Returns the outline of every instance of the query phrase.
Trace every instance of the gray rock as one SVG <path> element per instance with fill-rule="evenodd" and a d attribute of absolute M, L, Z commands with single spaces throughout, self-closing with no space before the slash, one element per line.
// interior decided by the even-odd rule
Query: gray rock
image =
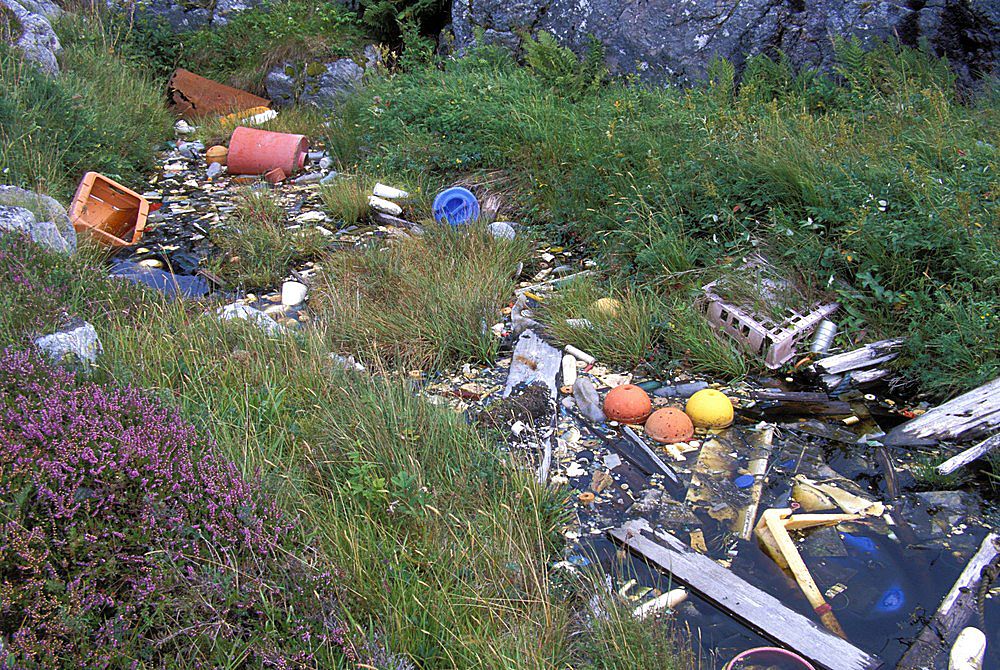
<path fill-rule="evenodd" d="M 514 240 L 516 236 L 516 229 L 508 222 L 493 222 L 488 227 L 488 232 L 496 239 Z"/>
<path fill-rule="evenodd" d="M 49 335 L 37 338 L 34 342 L 36 346 L 53 359 L 61 362 L 71 355 L 75 356 L 81 362 L 92 364 L 96 363 L 97 358 L 103 351 L 97 332 L 91 324 L 84 322 L 79 323 Z"/>
<path fill-rule="evenodd" d="M 219 308 L 216 315 L 222 320 L 226 320 L 239 319 L 248 321 L 254 324 L 271 335 L 281 335 L 289 332 L 287 328 L 272 319 L 262 311 L 250 306 L 238 303 L 232 303 Z"/>
<path fill-rule="evenodd" d="M 107 0 L 107 6 L 114 11 L 129 15 L 136 14 L 151 21 L 164 24 L 175 32 L 194 30 L 205 27 L 223 25 L 235 14 L 266 4 L 265 0 L 146 0 L 138 3 L 134 0 Z"/>
<path fill-rule="evenodd" d="M 206 174 L 209 179 L 213 178 L 217 176 L 222 172 L 223 167 L 220 163 L 214 162 L 208 166 Z"/>
<path fill-rule="evenodd" d="M 61 17 L 63 12 L 60 6 L 51 0 L 17 0 L 25 9 L 31 12 L 42 16 L 51 22 Z"/>
<path fill-rule="evenodd" d="M 0 185 L 0 229 L 10 231 L 16 230 L 28 233 L 32 240 L 57 252 L 68 253 L 75 251 L 77 244 L 76 234 L 64 208 L 53 198 L 13 186 Z M 30 223 L 24 214 L 25 210 L 30 216 Z"/>
<path fill-rule="evenodd" d="M 37 7 L 42 10 L 51 12 L 46 3 L 28 3 L 22 4 L 20 0 L 0 0 L 0 3 L 16 21 L 14 45 L 21 51 L 26 60 L 35 64 L 44 72 L 54 76 L 59 74 L 57 56 L 62 50 L 59 40 L 45 15 L 29 10 L 29 6 Z"/>
<path fill-rule="evenodd" d="M 364 69 L 350 58 L 342 58 L 333 62 L 324 64 L 300 64 L 287 62 L 277 66 L 269 72 L 265 79 L 265 86 L 268 96 L 277 106 L 288 106 L 294 104 L 311 104 L 321 108 L 331 107 L 354 91 L 361 85 Z"/>
<path fill-rule="evenodd" d="M 456 45 L 460 51 L 473 44 L 475 30 L 482 30 L 484 41 L 519 50 L 522 31 L 549 31 L 562 43 L 581 52 L 592 34 L 606 46 L 608 64 L 614 74 L 641 73 L 645 79 L 683 83 L 704 78 L 711 59 L 722 56 L 740 67 L 750 55 L 783 51 L 795 65 L 831 66 L 834 57 L 831 36 L 857 37 L 864 43 L 896 36 L 905 44 L 916 45 L 924 38 L 937 53 L 948 56 L 961 76 L 996 68 L 999 46 L 1000 4 L 993 0 L 913 0 L 903 3 L 879 0 L 638 0 L 453 0 L 452 16 Z"/>

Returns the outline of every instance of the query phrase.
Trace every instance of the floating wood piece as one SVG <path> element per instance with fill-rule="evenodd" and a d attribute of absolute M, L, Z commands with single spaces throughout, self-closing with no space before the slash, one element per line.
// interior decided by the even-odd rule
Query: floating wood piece
<path fill-rule="evenodd" d="M 912 670 L 936 667 L 935 660 L 939 654 L 945 654 L 961 630 L 975 613 L 977 594 L 984 579 L 990 581 L 996 577 L 996 572 L 1000 567 L 1000 536 L 995 532 L 988 535 L 944 598 L 934 616 L 921 632 L 897 666 L 897 670 Z"/>
<path fill-rule="evenodd" d="M 953 440 L 958 441 L 980 439 L 1000 430 L 1000 377 L 993 381 L 955 398 L 911 420 L 896 427 L 888 433 L 883 441 L 887 446 L 897 446 L 933 444 L 940 440 Z"/>
<path fill-rule="evenodd" d="M 905 340 L 901 338 L 876 342 L 852 351 L 834 355 L 816 361 L 812 366 L 819 374 L 839 374 L 862 368 L 866 368 L 893 360 L 899 356 L 898 349 Z"/>
<path fill-rule="evenodd" d="M 168 103 L 171 110 L 189 120 L 209 114 L 228 114 L 232 112 L 270 106 L 270 101 L 242 90 L 221 84 L 212 80 L 202 77 L 179 67 L 168 80 L 167 89 Z"/>
<path fill-rule="evenodd" d="M 757 403 L 749 412 L 765 416 L 805 415 L 810 416 L 844 416 L 852 413 L 852 408 L 849 403 L 837 400 L 833 400 L 825 393 L 803 392 L 787 392 L 771 389 L 760 389 L 753 392 Z"/>
<path fill-rule="evenodd" d="M 948 459 L 937 467 L 937 472 L 942 475 L 948 475 L 971 462 L 985 455 L 1000 445 L 1000 432 L 976 445 Z"/>
<path fill-rule="evenodd" d="M 857 520 L 861 516 L 853 514 L 834 514 L 830 515 L 810 514 L 792 516 L 792 509 L 770 509 L 765 511 L 755 529 L 760 544 L 768 555 L 781 567 L 791 572 L 804 595 L 825 626 L 838 637 L 846 639 L 846 635 L 829 605 L 808 570 L 788 532 L 790 530 L 798 530 L 821 526 L 834 525 L 841 522 Z"/>
<path fill-rule="evenodd" d="M 750 489 L 750 503 L 745 509 L 741 511 L 737 521 L 737 528 L 739 536 L 745 540 L 749 540 L 752 536 L 763 488 L 766 471 L 772 448 L 775 425 L 762 424 L 755 433 L 752 439 L 754 447 L 748 469 L 750 474 L 754 477 L 754 482 Z"/>
<path fill-rule="evenodd" d="M 881 660 L 828 632 L 806 617 L 787 608 L 776 598 L 738 577 L 709 558 L 693 551 L 678 539 L 664 532 L 653 533 L 647 521 L 638 519 L 608 533 L 611 537 L 655 564 L 720 609 L 763 636 L 798 653 L 820 668 L 828 670 L 874 670 L 882 665 Z"/>
<path fill-rule="evenodd" d="M 562 355 L 561 351 L 551 346 L 530 329 L 521 334 L 514 348 L 514 354 L 503 393 L 504 398 L 508 397 L 516 386 L 538 383 L 544 384 L 549 390 L 551 403 L 555 408 L 557 400 L 557 392 L 556 379 L 561 369 Z M 550 425 L 539 431 L 543 451 L 541 464 L 537 468 L 536 473 L 539 483 L 547 482 L 552 456 L 551 436 L 554 430 L 558 412 L 553 410 Z"/>
<path fill-rule="evenodd" d="M 640 437 L 627 425 L 623 425 L 622 431 L 632 443 L 639 447 L 653 462 L 660 469 L 662 473 L 674 482 L 679 483 L 677 476 L 669 466 L 646 444 L 644 440 Z"/>

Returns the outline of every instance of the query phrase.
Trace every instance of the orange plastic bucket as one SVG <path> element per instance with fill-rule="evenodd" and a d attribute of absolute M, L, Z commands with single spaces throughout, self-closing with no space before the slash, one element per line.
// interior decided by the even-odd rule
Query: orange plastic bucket
<path fill-rule="evenodd" d="M 304 167 L 309 144 L 308 139 L 302 135 L 281 133 L 240 126 L 235 129 L 229 143 L 228 166 L 230 174 L 263 174 L 280 167 L 288 176 L 293 174 Z"/>
<path fill-rule="evenodd" d="M 96 172 L 87 172 L 79 185 L 70 206 L 69 217 L 77 233 L 88 237 L 99 244 L 118 248 L 137 243 L 142 238 L 149 211 L 149 203 L 144 197 L 122 185 Z"/>

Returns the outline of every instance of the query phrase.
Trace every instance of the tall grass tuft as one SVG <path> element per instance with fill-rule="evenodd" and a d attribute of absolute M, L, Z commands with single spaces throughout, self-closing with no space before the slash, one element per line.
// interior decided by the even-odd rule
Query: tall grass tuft
<path fill-rule="evenodd" d="M 223 279 L 247 288 L 268 288 L 274 286 L 285 277 L 295 262 L 318 257 L 322 251 L 324 243 L 322 235 L 310 228 L 288 229 L 286 212 L 270 193 L 250 189 L 246 189 L 237 196 L 235 209 L 218 229 L 213 230 L 212 241 L 217 247 L 217 254 L 210 263 L 211 268 Z"/>
<path fill-rule="evenodd" d="M 457 228 L 431 224 L 422 236 L 403 239 L 382 247 L 373 246 L 357 252 L 339 252 L 324 261 L 325 272 L 316 296 L 321 316 L 327 321 L 330 344 L 338 351 L 359 353 L 367 360 L 378 360 L 388 367 L 439 368 L 461 361 L 491 362 L 500 343 L 489 327 L 500 320 L 500 310 L 512 294 L 515 267 L 527 256 L 528 246 L 524 241 L 495 240 L 479 224 Z"/>

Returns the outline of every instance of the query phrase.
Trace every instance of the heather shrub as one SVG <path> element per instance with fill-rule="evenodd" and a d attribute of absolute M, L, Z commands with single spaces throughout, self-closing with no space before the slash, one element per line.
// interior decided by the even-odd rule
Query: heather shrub
<path fill-rule="evenodd" d="M 298 543 L 295 522 L 283 516 L 255 482 L 246 480 L 172 410 L 135 389 L 76 382 L 70 373 L 47 366 L 37 354 L 7 350 L 0 357 L 0 634 L 6 663 L 13 667 L 338 667 L 347 658 L 344 627 L 338 621 L 337 577 L 320 569 L 315 558 Z"/>

